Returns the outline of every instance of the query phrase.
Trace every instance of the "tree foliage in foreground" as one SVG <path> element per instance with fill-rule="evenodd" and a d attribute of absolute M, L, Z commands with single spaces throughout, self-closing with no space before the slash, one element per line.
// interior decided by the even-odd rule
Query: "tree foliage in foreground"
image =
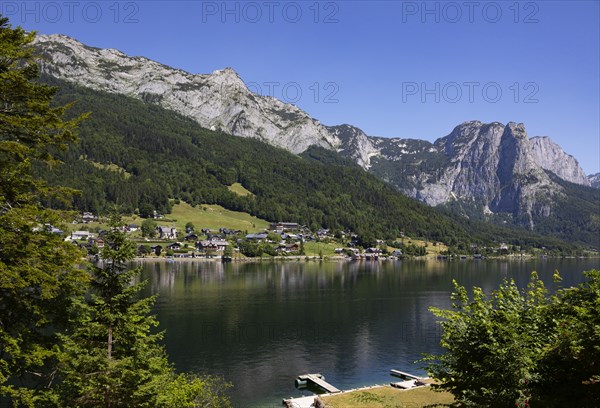
<path fill-rule="evenodd" d="M 221 393 L 225 386 L 217 379 L 175 373 L 158 341 L 162 335 L 150 333 L 158 321 L 148 314 L 154 299 L 137 299 L 139 285 L 129 285 L 138 271 L 130 271 L 124 266 L 135 254 L 133 247 L 117 229 L 110 230 L 103 255 L 108 261 L 107 267 L 86 269 L 80 267 L 82 255 L 76 247 L 63 241 L 60 235 L 52 233 L 52 226 L 62 225 L 63 214 L 46 209 L 41 203 L 69 203 L 75 191 L 55 185 L 51 187 L 38 176 L 40 169 L 49 174 L 57 163 L 55 155 L 76 140 L 75 130 L 85 115 L 69 120 L 63 119 L 70 105 L 53 107 L 52 102 L 56 89 L 37 82 L 38 68 L 31 44 L 35 35 L 10 26 L 7 19 L 0 17 L 0 403 L 9 403 L 14 407 L 215 407 L 230 406 Z"/>
<path fill-rule="evenodd" d="M 527 289 L 520 291 L 512 280 L 503 284 L 488 297 L 480 288 L 474 288 L 472 300 L 468 295 L 467 290 L 455 282 L 455 291 L 452 295 L 453 310 L 431 309 L 436 316 L 442 318 L 443 333 L 441 343 L 446 352 L 439 356 L 430 355 L 425 358 L 430 375 L 441 382 L 437 388 L 451 392 L 463 406 L 490 407 L 537 406 L 544 407 L 600 407 L 600 271 L 592 270 L 585 273 L 589 280 L 577 287 L 558 290 L 556 294 L 550 295 L 534 271 Z"/>
<path fill-rule="evenodd" d="M 56 89 L 35 82 L 39 71 L 30 45 L 35 35 L 18 28 L 12 29 L 7 19 L 0 17 L 0 396 L 9 396 L 16 405 L 32 406 L 45 398 L 49 385 L 55 381 L 54 363 L 57 357 L 55 332 L 67 328 L 66 312 L 75 297 L 82 295 L 85 290 L 87 278 L 85 271 L 75 267 L 80 255 L 73 245 L 66 244 L 58 235 L 49 232 L 50 225 L 60 226 L 61 222 L 60 214 L 43 208 L 39 203 L 43 200 L 70 200 L 70 191 L 59 187 L 51 187 L 33 174 L 32 167 L 34 163 L 48 171 L 56 162 L 51 152 L 63 149 L 75 140 L 74 132 L 80 118 L 68 121 L 63 119 L 68 106 L 52 107 L 51 102 Z"/>

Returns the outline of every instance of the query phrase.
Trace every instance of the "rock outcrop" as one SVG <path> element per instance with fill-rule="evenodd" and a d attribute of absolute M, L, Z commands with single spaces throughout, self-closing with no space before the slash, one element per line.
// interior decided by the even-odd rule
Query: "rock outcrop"
<path fill-rule="evenodd" d="M 590 183 L 591 187 L 598 188 L 600 188 L 600 173 L 596 173 L 588 176 L 588 179 Z"/>
<path fill-rule="evenodd" d="M 534 137 L 530 139 L 534 160 L 544 169 L 552 172 L 564 180 L 580 185 L 591 186 L 590 182 L 584 172 L 579 165 L 578 161 L 571 155 L 567 154 L 562 148 L 548 137 L 544 136 L 542 137 Z"/>

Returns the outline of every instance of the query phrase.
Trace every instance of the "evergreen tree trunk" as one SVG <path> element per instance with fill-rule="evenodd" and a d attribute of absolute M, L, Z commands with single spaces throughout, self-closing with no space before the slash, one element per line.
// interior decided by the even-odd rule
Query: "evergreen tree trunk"
<path fill-rule="evenodd" d="M 110 324 L 109 325 L 108 330 L 107 355 L 109 362 L 112 358 L 112 354 L 113 338 L 113 327 L 112 323 Z"/>

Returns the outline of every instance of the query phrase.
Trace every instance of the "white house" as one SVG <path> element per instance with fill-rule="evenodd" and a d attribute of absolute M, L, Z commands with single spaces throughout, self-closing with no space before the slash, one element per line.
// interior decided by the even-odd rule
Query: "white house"
<path fill-rule="evenodd" d="M 70 240 L 89 240 L 92 236 L 93 238 L 93 234 L 88 231 L 75 231 L 71 233 Z"/>
<path fill-rule="evenodd" d="M 177 237 L 177 232 L 176 228 L 172 227 L 159 226 L 157 229 L 159 236 L 160 239 L 176 239 Z"/>

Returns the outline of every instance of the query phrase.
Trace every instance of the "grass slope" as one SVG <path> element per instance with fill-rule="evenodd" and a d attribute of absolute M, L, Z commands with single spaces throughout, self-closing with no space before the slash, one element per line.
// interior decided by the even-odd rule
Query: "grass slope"
<path fill-rule="evenodd" d="M 254 194 L 248 190 L 240 183 L 235 183 L 230 186 L 228 186 L 228 190 L 240 196 L 254 196 Z"/>
<path fill-rule="evenodd" d="M 172 213 L 167 217 L 173 220 L 179 231 L 185 231 L 185 223 L 192 222 L 195 226 L 196 230 L 207 228 L 214 230 L 221 228 L 225 228 L 244 231 L 253 232 L 261 231 L 268 227 L 269 223 L 266 221 L 242 212 L 228 210 L 219 205 L 204 205 L 195 207 L 183 202 L 173 206 Z M 160 221 L 158 225 L 171 225 L 174 223 L 164 222 Z"/>
<path fill-rule="evenodd" d="M 454 400 L 453 396 L 449 393 L 443 392 L 435 392 L 429 387 L 425 387 L 407 390 L 400 390 L 388 386 L 383 387 L 331 396 L 322 398 L 328 408 L 373 408 L 396 407 L 450 407 Z"/>

